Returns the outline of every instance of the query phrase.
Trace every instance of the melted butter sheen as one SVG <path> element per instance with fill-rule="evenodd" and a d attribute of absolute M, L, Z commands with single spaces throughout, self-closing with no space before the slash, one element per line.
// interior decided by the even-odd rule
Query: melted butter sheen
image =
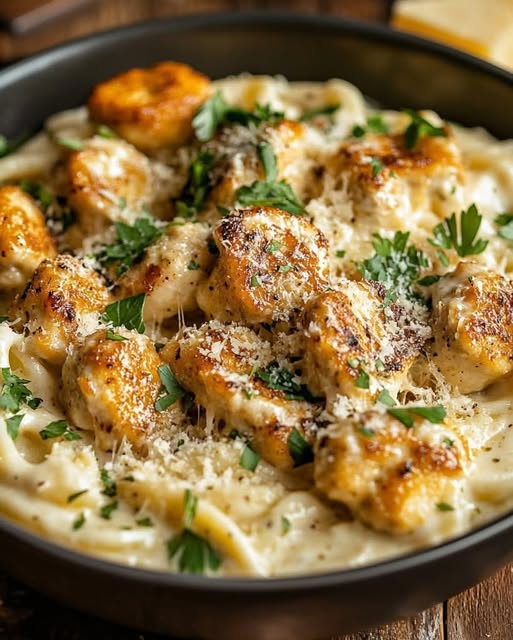
<path fill-rule="evenodd" d="M 190 487 L 199 500 L 194 525 L 195 532 L 208 538 L 223 559 L 218 574 L 271 576 L 315 572 L 367 564 L 432 545 L 506 512 L 513 507 L 513 403 L 508 379 L 473 397 L 453 395 L 445 405 L 460 431 L 477 451 L 465 479 L 455 485 L 447 499 L 455 510 L 443 513 L 435 508 L 426 525 L 414 533 L 397 537 L 369 529 L 318 497 L 305 479 L 281 472 L 262 461 L 253 474 L 239 467 L 243 444 L 240 440 L 192 442 L 188 440 L 177 450 L 162 439 L 153 442 L 147 460 L 134 455 L 128 447 L 122 447 L 114 457 L 96 452 L 91 434 L 82 432 L 81 441 L 42 440 L 38 434 L 49 422 L 64 418 L 57 401 L 58 378 L 27 350 L 24 338 L 0 324 L 0 364 L 33 381 L 31 388 L 44 402 L 37 410 L 23 408 L 24 417 L 16 444 L 8 435 L 4 420 L 0 420 L 0 513 L 58 543 L 128 565 L 176 571 L 176 562 L 167 558 L 166 542 L 182 528 L 184 491 Z M 442 216 L 475 201 L 484 217 L 481 236 L 490 240 L 488 250 L 477 259 L 494 270 L 510 275 L 513 265 L 509 248 L 496 235 L 493 219 L 498 212 L 513 209 L 513 142 L 498 142 L 482 131 L 456 128 L 456 142 L 462 151 L 466 185 L 455 190 L 450 180 L 439 184 L 442 193 L 436 213 L 421 204 L 398 200 L 392 192 L 382 204 L 396 208 L 381 223 L 391 230 L 410 230 L 412 241 L 432 256 L 434 249 L 425 242 Z M 355 87 L 336 79 L 324 84 L 290 83 L 280 79 L 242 77 L 217 82 L 227 101 L 249 109 L 256 101 L 297 119 L 305 109 L 336 103 L 341 104 L 325 137 L 313 130 L 308 133 L 313 155 L 348 136 L 355 124 L 365 122 L 369 109 Z M 376 221 L 370 216 L 355 225 L 346 212 L 347 206 L 339 191 L 330 198 L 318 197 L 308 204 L 307 211 L 330 240 L 331 249 L 345 248 L 347 262 L 370 254 L 371 235 L 376 229 Z M 55 164 L 57 151 L 46 134 L 41 134 L 18 152 L 0 161 L 0 184 L 43 175 Z M 70 138 L 92 135 L 83 110 L 52 117 L 49 126 L 54 135 Z M 117 483 L 117 497 L 105 496 L 99 471 L 106 466 Z M 299 194 L 301 190 L 293 164 L 285 169 L 286 178 Z M 391 126 L 402 122 L 400 114 L 383 112 Z M 106 518 L 104 509 L 116 501 L 117 505 Z M 332 264 L 335 274 L 341 262 L 337 257 Z M 405 206 L 409 215 L 401 217 L 399 207 Z M 70 501 L 69 497 L 81 491 L 86 492 Z"/>

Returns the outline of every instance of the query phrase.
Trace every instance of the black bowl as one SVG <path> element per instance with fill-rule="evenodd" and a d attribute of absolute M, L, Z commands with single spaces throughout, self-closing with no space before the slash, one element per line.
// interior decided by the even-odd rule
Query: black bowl
<path fill-rule="evenodd" d="M 446 118 L 470 125 L 482 125 L 499 137 L 513 137 L 513 75 L 470 56 L 387 28 L 330 18 L 259 13 L 255 14 L 220 14 L 155 21 L 86 38 L 48 51 L 0 73 L 0 131 L 9 136 L 36 129 L 49 114 L 82 103 L 95 83 L 129 67 L 167 59 L 183 60 L 214 77 L 243 72 L 282 74 L 292 79 L 324 80 L 333 77 L 345 78 L 387 107 L 433 108 Z M 410 615 L 471 586 L 513 558 L 513 513 L 482 528 L 434 548 L 364 568 L 303 577 L 271 579 L 219 579 L 140 570 L 88 557 L 54 544 L 0 519 L 0 563 L 4 569 L 31 586 L 81 610 L 138 628 L 189 637 L 266 639 L 325 637 L 377 625 L 398 617 Z"/>

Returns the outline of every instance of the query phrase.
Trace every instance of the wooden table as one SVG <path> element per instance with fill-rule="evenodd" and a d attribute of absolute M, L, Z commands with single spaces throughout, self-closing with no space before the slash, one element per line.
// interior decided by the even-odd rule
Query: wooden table
<path fill-rule="evenodd" d="M 65 23 L 55 23 L 21 36 L 14 36 L 0 33 L 0 63 L 24 56 L 53 44 L 95 31 L 162 15 L 172 15 L 205 11 L 266 8 L 341 15 L 380 21 L 386 21 L 389 3 L 383 0 L 283 0 L 279 1 L 235 0 L 101 0 L 73 16 L 66 18 Z M 513 640 L 513 564 L 474 588 L 412 618 L 368 632 L 342 637 L 337 640 Z M 0 576 L 0 638 L 10 640 L 146 640 L 157 637 L 108 624 L 57 605 L 15 583 L 9 578 Z M 31 0 L 6 0 L 14 5 Z"/>

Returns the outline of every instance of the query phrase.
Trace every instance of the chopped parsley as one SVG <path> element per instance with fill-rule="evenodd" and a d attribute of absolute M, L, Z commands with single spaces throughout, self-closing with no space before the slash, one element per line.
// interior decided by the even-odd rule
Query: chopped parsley
<path fill-rule="evenodd" d="M 283 516 L 281 518 L 281 525 L 282 533 L 285 534 L 289 531 L 291 527 L 291 523 L 289 519 L 287 517 Z"/>
<path fill-rule="evenodd" d="M 129 330 L 135 330 L 139 333 L 144 333 L 145 329 L 143 318 L 143 313 L 145 298 L 145 294 L 143 293 L 114 302 L 106 307 L 100 319 L 107 324 L 111 324 L 115 327 L 123 326 Z"/>
<path fill-rule="evenodd" d="M 434 284 L 440 280 L 442 276 L 440 275 L 434 274 L 430 274 L 418 280 L 417 284 L 423 286 L 430 286 Z"/>
<path fill-rule="evenodd" d="M 39 432 L 39 434 L 42 440 L 52 439 L 58 437 L 62 437 L 68 441 L 73 441 L 81 439 L 81 436 L 76 432 L 70 429 L 70 428 L 65 420 L 52 421 L 43 429 Z"/>
<path fill-rule="evenodd" d="M 314 400 L 311 393 L 306 386 L 295 381 L 296 375 L 290 370 L 280 366 L 277 361 L 272 361 L 263 369 L 257 369 L 254 375 L 265 383 L 271 389 L 284 392 L 286 400 Z"/>
<path fill-rule="evenodd" d="M 386 134 L 390 132 L 388 126 L 380 115 L 376 114 L 368 117 L 365 125 L 356 125 L 352 130 L 352 136 L 358 138 L 363 137 L 367 133 L 381 133 Z"/>
<path fill-rule="evenodd" d="M 385 406 L 390 407 L 396 406 L 396 402 L 387 389 L 382 389 L 377 399 L 377 401 Z"/>
<path fill-rule="evenodd" d="M 189 168 L 188 178 L 180 198 L 176 203 L 176 210 L 177 216 L 184 218 L 192 218 L 200 212 L 208 196 L 214 185 L 211 173 L 214 166 L 215 160 L 214 155 L 207 151 L 200 151 L 191 164 Z"/>
<path fill-rule="evenodd" d="M 110 476 L 106 469 L 102 469 L 100 473 L 100 477 L 103 487 L 102 493 L 108 497 L 112 497 L 116 496 L 117 492 L 117 488 L 116 483 Z"/>
<path fill-rule="evenodd" d="M 118 334 L 112 331 L 112 329 L 107 329 L 106 334 L 106 338 L 110 340 L 117 341 L 124 341 L 129 339 L 124 336 L 120 334 Z"/>
<path fill-rule="evenodd" d="M 445 128 L 435 126 L 425 119 L 417 112 L 413 110 L 405 110 L 405 113 L 409 116 L 411 120 L 404 133 L 404 139 L 405 147 L 410 150 L 416 147 L 420 140 L 424 137 L 448 137 Z"/>
<path fill-rule="evenodd" d="M 378 233 L 373 234 L 374 240 L 372 244 L 376 253 L 371 257 L 357 264 L 357 268 L 366 280 L 382 282 L 387 290 L 385 303 L 395 299 L 400 292 L 410 299 L 420 299 L 419 295 L 413 289 L 422 268 L 429 266 L 429 262 L 424 253 L 412 245 L 408 245 L 409 232 L 397 231 L 392 239 L 384 238 Z"/>
<path fill-rule="evenodd" d="M 359 425 L 357 428 L 358 433 L 360 433 L 363 437 L 367 438 L 371 438 L 375 436 L 375 432 L 373 430 L 369 429 L 363 425 Z"/>
<path fill-rule="evenodd" d="M 117 135 L 111 128 L 104 124 L 99 124 L 96 128 L 95 134 L 107 139 L 111 139 L 119 137 Z"/>
<path fill-rule="evenodd" d="M 17 413 L 22 405 L 26 404 L 32 409 L 36 409 L 42 401 L 40 398 L 35 398 L 27 385 L 29 381 L 20 378 L 16 375 L 12 373 L 9 367 L 1 368 L 3 384 L 0 394 L 0 406 L 13 413 Z"/>
<path fill-rule="evenodd" d="M 165 364 L 158 367 L 158 374 L 162 385 L 159 393 L 159 397 L 155 402 L 154 406 L 157 411 L 161 412 L 165 410 L 178 400 L 186 395 L 186 391 L 178 384 L 169 364 Z"/>
<path fill-rule="evenodd" d="M 299 431 L 295 428 L 293 428 L 289 436 L 288 441 L 289 452 L 294 463 L 294 467 L 298 467 L 313 461 L 313 450 L 311 446 L 303 437 Z"/>
<path fill-rule="evenodd" d="M 346 251 L 344 250 L 336 250 L 335 255 L 337 258 L 341 258 L 345 257 L 346 253 Z"/>
<path fill-rule="evenodd" d="M 277 182 L 277 168 L 275 155 L 271 147 L 268 143 L 264 143 L 258 146 L 258 153 L 262 163 L 266 177 L 264 181 L 255 181 L 251 185 L 239 187 L 236 192 L 236 198 L 240 205 L 271 206 L 284 210 L 294 215 L 304 215 L 304 210 L 302 204 L 294 193 L 290 185 L 283 180 Z"/>
<path fill-rule="evenodd" d="M 455 442 L 451 438 L 447 437 L 445 437 L 441 442 L 449 448 L 453 447 Z"/>
<path fill-rule="evenodd" d="M 254 275 L 251 278 L 250 282 L 250 286 L 253 288 L 256 288 L 260 286 L 260 284 L 261 284 L 259 279 L 258 276 Z"/>
<path fill-rule="evenodd" d="M 5 419 L 8 434 L 14 442 L 17 439 L 21 422 L 24 418 L 24 414 L 17 414 Z"/>
<path fill-rule="evenodd" d="M 200 269 L 200 265 L 194 260 L 192 260 L 188 263 L 187 268 L 189 270 L 196 270 Z"/>
<path fill-rule="evenodd" d="M 58 138 L 54 140 L 58 145 L 77 151 L 81 151 L 84 149 L 84 145 L 82 141 L 76 139 L 68 138 Z"/>
<path fill-rule="evenodd" d="M 23 133 L 17 138 L 11 141 L 9 141 L 4 135 L 0 135 L 0 158 L 6 157 L 15 151 L 25 143 L 29 139 L 30 135 L 27 133 Z"/>
<path fill-rule="evenodd" d="M 459 222 L 459 234 L 457 221 L 455 212 L 432 230 L 435 238 L 429 239 L 430 244 L 443 250 L 454 249 L 460 257 L 471 255 L 476 255 L 482 253 L 488 245 L 488 240 L 476 239 L 482 219 L 475 204 L 472 204 L 467 211 L 461 211 Z"/>
<path fill-rule="evenodd" d="M 184 525 L 186 528 L 190 528 L 193 522 L 196 515 L 198 503 L 198 498 L 189 490 L 191 489 L 186 489 L 184 493 Z"/>
<path fill-rule="evenodd" d="M 217 129 L 222 125 L 230 123 L 236 123 L 246 126 L 252 125 L 257 126 L 265 121 L 273 123 L 282 120 L 285 115 L 281 112 L 276 112 L 271 109 L 270 105 L 264 105 L 256 104 L 254 111 L 248 111 L 243 108 L 229 105 L 224 99 L 221 92 L 217 91 L 214 95 L 201 106 L 194 117 L 192 122 L 196 135 L 199 140 L 204 142 L 210 140 L 214 135 Z"/>
<path fill-rule="evenodd" d="M 73 502 L 83 495 L 87 493 L 89 489 L 85 489 L 69 495 L 68 494 L 67 501 L 68 504 Z"/>
<path fill-rule="evenodd" d="M 373 179 L 377 177 L 379 173 L 383 170 L 384 167 L 379 158 L 375 157 L 372 157 L 371 160 L 370 164 L 372 171 L 372 177 Z"/>
<path fill-rule="evenodd" d="M 266 253 L 272 254 L 277 252 L 282 247 L 282 243 L 278 241 L 274 240 L 272 240 L 268 245 L 266 248 Z"/>
<path fill-rule="evenodd" d="M 214 571 L 219 568 L 221 561 L 215 550 L 208 541 L 188 529 L 182 531 L 167 542 L 168 559 L 171 560 L 178 555 L 178 568 L 180 572 L 187 572 L 195 574 L 202 574 L 208 569 Z"/>
<path fill-rule="evenodd" d="M 100 517 L 107 520 L 111 520 L 113 512 L 118 508 L 118 502 L 119 501 L 115 500 L 103 506 L 100 510 Z"/>
<path fill-rule="evenodd" d="M 30 181 L 25 179 L 21 179 L 19 187 L 36 201 L 44 212 L 53 204 L 54 199 L 52 194 L 42 183 Z"/>
<path fill-rule="evenodd" d="M 122 222 L 115 222 L 116 238 L 112 244 L 105 246 L 96 257 L 101 265 L 106 265 L 117 263 L 116 270 L 116 276 L 119 276 L 126 272 L 130 267 L 137 263 L 142 259 L 147 248 L 162 236 L 162 230 L 149 217 L 142 217 L 135 220 L 134 225 L 129 225 Z"/>
<path fill-rule="evenodd" d="M 81 512 L 74 521 L 72 525 L 72 529 L 75 531 L 81 529 L 84 525 L 86 523 L 86 519 L 84 514 L 85 513 Z"/>
<path fill-rule="evenodd" d="M 154 524 L 150 517 L 145 517 L 136 520 L 136 524 L 139 526 L 144 527 L 152 527 L 155 525 Z"/>
<path fill-rule="evenodd" d="M 436 506 L 439 511 L 445 512 L 454 511 L 454 507 L 447 503 L 443 502 L 439 503 L 438 502 Z"/>
<path fill-rule="evenodd" d="M 360 368 L 359 374 L 354 383 L 356 387 L 363 389 L 369 389 L 370 384 L 370 380 L 369 375 L 363 368 Z"/>
<path fill-rule="evenodd" d="M 339 110 L 341 105 L 337 103 L 338 104 L 332 104 L 310 109 L 304 111 L 300 118 L 301 121 L 309 121 L 321 116 L 331 116 Z"/>
<path fill-rule="evenodd" d="M 0 317 L 0 324 L 8 321 L 8 316 L 2 315 Z"/>
<path fill-rule="evenodd" d="M 249 444 L 246 444 L 242 452 L 240 459 L 240 466 L 248 470 L 254 472 L 259 463 L 261 456 L 253 450 Z"/>
<path fill-rule="evenodd" d="M 287 273 L 293 269 L 294 268 L 293 265 L 287 264 L 285 265 L 279 265 L 276 270 L 280 273 Z"/>
<path fill-rule="evenodd" d="M 509 240 L 513 240 L 513 215 L 508 213 L 502 213 L 497 216 L 494 221 L 500 228 L 498 232 L 498 235 L 503 238 Z"/>
<path fill-rule="evenodd" d="M 398 420 L 405 426 L 409 428 L 413 427 L 415 416 L 419 416 L 434 424 L 438 424 L 442 423 L 446 416 L 446 410 L 441 405 L 430 407 L 415 407 L 393 408 L 386 409 L 390 415 Z"/>

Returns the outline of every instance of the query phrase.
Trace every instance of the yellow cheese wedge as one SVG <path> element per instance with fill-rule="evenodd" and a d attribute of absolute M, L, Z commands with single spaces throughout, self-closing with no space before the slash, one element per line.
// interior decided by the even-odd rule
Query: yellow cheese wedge
<path fill-rule="evenodd" d="M 513 69 L 513 0 L 398 0 L 393 6 L 392 25 L 400 29 L 443 42 L 489 60 L 497 64 Z"/>

